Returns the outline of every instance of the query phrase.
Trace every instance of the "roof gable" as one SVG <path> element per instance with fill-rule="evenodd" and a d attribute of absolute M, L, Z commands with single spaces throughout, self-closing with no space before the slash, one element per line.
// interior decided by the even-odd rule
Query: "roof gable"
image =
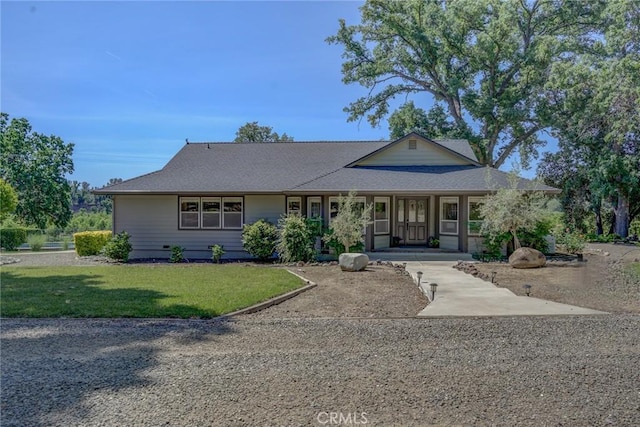
<path fill-rule="evenodd" d="M 463 166 L 470 165 L 479 166 L 474 154 L 466 140 L 443 140 L 439 141 L 426 138 L 414 132 L 382 147 L 347 165 L 346 167 L 365 166 Z"/>

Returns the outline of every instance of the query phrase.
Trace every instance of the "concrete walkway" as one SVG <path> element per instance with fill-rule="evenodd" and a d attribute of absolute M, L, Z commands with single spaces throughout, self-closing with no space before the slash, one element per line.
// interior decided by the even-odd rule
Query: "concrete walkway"
<path fill-rule="evenodd" d="M 406 268 L 417 284 L 417 271 L 423 271 L 420 287 L 431 300 L 430 283 L 438 283 L 435 299 L 423 310 L 417 315 L 421 317 L 476 316 L 506 316 L 529 315 L 580 315 L 607 314 L 600 311 L 523 296 L 517 296 L 507 289 L 497 287 L 490 283 L 467 274 L 456 269 L 452 268 L 456 261 L 413 261 L 406 257 Z"/>

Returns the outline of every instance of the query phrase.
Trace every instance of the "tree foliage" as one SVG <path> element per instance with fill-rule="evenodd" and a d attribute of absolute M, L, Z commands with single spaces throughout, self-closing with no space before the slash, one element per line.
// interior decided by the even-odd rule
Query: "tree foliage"
<path fill-rule="evenodd" d="M 8 114 L 0 113 L 0 176 L 16 190 L 18 197 L 16 212 L 17 217 L 26 223 L 35 225 L 40 228 L 46 228 L 48 221 L 61 228 L 71 219 L 70 198 L 71 188 L 65 176 L 73 172 L 72 156 L 74 144 L 65 144 L 63 140 L 54 135 L 47 136 L 33 131 L 28 121 L 23 118 L 9 120 Z"/>
<path fill-rule="evenodd" d="M 112 209 L 112 201 L 110 196 L 104 195 L 96 195 L 92 192 L 99 187 L 92 187 L 90 183 L 86 182 L 73 181 L 69 181 L 71 189 L 71 204 L 73 212 L 85 211 L 90 212 L 102 212 L 111 213 Z M 106 185 L 109 186 L 122 182 L 122 178 L 111 178 Z"/>
<path fill-rule="evenodd" d="M 546 82 L 553 60 L 574 47 L 570 43 L 590 33 L 602 2 L 566 2 L 506 0 L 411 0 L 403 1 L 369 0 L 361 8 L 361 24 L 349 25 L 342 19 L 337 34 L 326 39 L 330 43 L 342 45 L 344 49 L 342 71 L 344 84 L 360 84 L 370 92 L 345 108 L 350 122 L 365 117 L 375 127 L 389 112 L 390 101 L 397 97 L 421 93 L 444 105 L 458 132 L 466 133 L 480 163 L 500 167 L 512 153 L 519 152 L 525 168 L 543 142 L 536 135 L 549 124 L 547 106 L 540 92 Z"/>
<path fill-rule="evenodd" d="M 498 189 L 495 193 L 485 197 L 479 208 L 480 214 L 483 219 L 481 233 L 489 235 L 498 235 L 509 232 L 514 238 L 514 250 L 521 247 L 518 231 L 522 229 L 532 229 L 548 215 L 547 204 L 547 199 L 543 192 L 535 191 L 530 191 L 520 188 L 519 184 L 520 178 L 513 172 L 509 177 L 509 187 Z"/>
<path fill-rule="evenodd" d="M 17 194 L 13 188 L 4 179 L 0 178 L 0 221 L 4 221 L 8 216 L 14 212 L 17 206 L 18 200 Z"/>
<path fill-rule="evenodd" d="M 416 108 L 413 101 L 409 101 L 391 114 L 388 121 L 390 133 L 390 138 L 393 140 L 398 139 L 412 132 L 416 132 L 428 138 L 468 138 L 469 134 L 466 129 L 461 129 L 450 119 L 445 110 L 441 105 L 436 105 L 427 112 L 421 108 Z"/>
<path fill-rule="evenodd" d="M 358 202 L 356 198 L 357 195 L 355 191 L 350 191 L 347 196 L 339 195 L 338 202 L 337 214 L 331 221 L 330 228 L 330 232 L 323 237 L 324 241 L 328 243 L 335 238 L 344 248 L 347 253 L 351 247 L 364 242 L 363 232 L 371 222 L 372 204 L 362 206 L 361 202 Z"/>
<path fill-rule="evenodd" d="M 236 134 L 236 136 L 233 142 L 237 143 L 256 142 L 293 142 L 293 138 L 284 133 L 280 135 L 276 132 L 274 132 L 272 127 L 268 126 L 260 126 L 257 121 L 249 122 L 239 128 Z"/>
<path fill-rule="evenodd" d="M 553 112 L 552 120 L 559 142 L 559 153 L 545 155 L 538 172 L 549 183 L 564 188 L 564 200 L 570 222 L 578 223 L 585 210 L 595 212 L 598 225 L 597 233 L 602 234 L 601 211 L 603 203 L 610 202 L 615 215 L 614 232 L 624 237 L 628 235 L 630 222 L 640 211 L 640 3 L 621 0 L 611 0 L 602 14 L 602 37 L 579 54 L 567 55 L 555 63 L 547 87 L 547 96 Z"/>

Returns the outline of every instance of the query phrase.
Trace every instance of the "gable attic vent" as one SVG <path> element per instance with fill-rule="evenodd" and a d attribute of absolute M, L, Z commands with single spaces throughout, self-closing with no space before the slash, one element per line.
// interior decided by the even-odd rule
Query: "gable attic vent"
<path fill-rule="evenodd" d="M 408 148 L 411 150 L 415 150 L 417 148 L 417 144 L 416 140 L 409 140 Z"/>

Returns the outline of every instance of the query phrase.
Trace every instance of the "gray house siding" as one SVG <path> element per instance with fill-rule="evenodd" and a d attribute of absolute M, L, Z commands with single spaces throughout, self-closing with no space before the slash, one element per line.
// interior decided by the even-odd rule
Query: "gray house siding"
<path fill-rule="evenodd" d="M 245 224 L 250 224 L 259 220 L 260 219 L 265 219 L 273 224 L 277 224 L 280 217 L 286 213 L 286 199 L 284 195 L 248 195 L 244 197 L 245 203 Z"/>
<path fill-rule="evenodd" d="M 201 259 L 211 258 L 210 246 L 216 244 L 223 245 L 226 252 L 225 257 L 239 258 L 249 256 L 243 250 L 241 240 L 241 230 L 189 230 L 179 229 L 178 195 L 115 195 L 114 200 L 114 233 L 126 231 L 131 235 L 132 252 L 130 258 L 169 258 L 171 251 L 171 246 L 181 246 L 185 248 L 185 254 L 186 258 Z"/>

